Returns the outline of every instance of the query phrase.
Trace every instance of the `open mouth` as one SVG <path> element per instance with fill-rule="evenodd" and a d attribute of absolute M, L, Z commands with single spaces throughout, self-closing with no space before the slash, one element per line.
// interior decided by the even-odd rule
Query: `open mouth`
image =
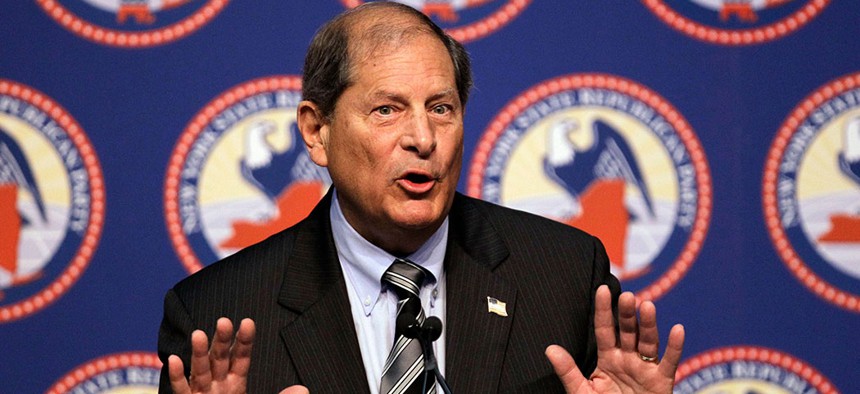
<path fill-rule="evenodd" d="M 433 178 L 431 174 L 420 172 L 410 172 L 403 175 L 400 179 L 399 183 L 404 189 L 410 193 L 419 194 L 423 194 L 430 191 L 435 186 L 435 178 Z"/>
<path fill-rule="evenodd" d="M 415 173 L 411 173 L 406 175 L 404 179 L 411 183 L 420 184 L 421 184 L 433 181 L 431 177 L 425 174 Z"/>

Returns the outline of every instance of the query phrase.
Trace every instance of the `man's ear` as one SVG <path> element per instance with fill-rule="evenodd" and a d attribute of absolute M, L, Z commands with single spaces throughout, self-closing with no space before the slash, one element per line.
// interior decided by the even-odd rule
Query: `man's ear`
<path fill-rule="evenodd" d="M 330 127 L 328 120 L 322 114 L 317 105 L 310 101 L 304 100 L 299 103 L 297 110 L 297 124 L 312 161 L 321 167 L 326 167 L 328 162 L 327 153 L 327 149 Z"/>

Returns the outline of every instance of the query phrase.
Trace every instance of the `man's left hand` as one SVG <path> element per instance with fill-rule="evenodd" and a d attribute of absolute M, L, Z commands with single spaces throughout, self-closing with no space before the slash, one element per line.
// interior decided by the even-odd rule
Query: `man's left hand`
<path fill-rule="evenodd" d="M 642 302 L 639 308 L 639 317 L 637 321 L 635 296 L 628 291 L 620 295 L 618 303 L 618 313 L 619 333 L 616 340 L 616 335 L 611 303 L 611 293 L 606 285 L 599 287 L 595 297 L 595 334 L 598 352 L 598 364 L 590 378 L 586 379 L 579 370 L 570 354 L 560 346 L 552 345 L 546 349 L 546 355 L 563 384 L 567 393 L 672 393 L 675 373 L 681 357 L 685 334 L 683 326 L 677 324 L 671 329 L 667 346 L 662 359 L 658 359 L 659 339 L 656 318 L 656 309 L 653 303 L 649 301 Z"/>

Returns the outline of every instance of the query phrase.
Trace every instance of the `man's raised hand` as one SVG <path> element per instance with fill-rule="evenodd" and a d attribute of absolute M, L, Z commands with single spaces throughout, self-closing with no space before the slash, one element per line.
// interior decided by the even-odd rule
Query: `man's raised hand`
<path fill-rule="evenodd" d="M 683 326 L 677 324 L 671 329 L 667 346 L 662 359 L 658 359 L 659 338 L 656 320 L 656 309 L 653 303 L 649 301 L 642 302 L 639 308 L 639 320 L 636 315 L 636 297 L 628 291 L 620 295 L 618 306 L 618 320 L 619 332 L 616 341 L 616 336 L 611 297 L 608 287 L 604 285 L 598 288 L 595 298 L 595 334 L 598 351 L 598 365 L 588 380 L 584 377 L 567 351 L 559 346 L 551 345 L 546 350 L 546 355 L 563 384 L 567 393 L 672 393 L 675 372 L 680 360 L 685 335 Z"/>
<path fill-rule="evenodd" d="M 222 317 L 216 323 L 216 330 L 210 347 L 207 335 L 201 330 L 194 330 L 191 339 L 192 345 L 191 368 L 189 379 L 184 376 L 184 366 L 180 357 L 173 355 L 168 358 L 171 389 L 177 394 L 243 394 L 247 392 L 247 378 L 251 362 L 251 352 L 255 335 L 255 322 L 250 319 L 243 319 L 234 338 L 232 321 Z M 307 388 L 300 386 L 291 386 L 281 391 L 280 394 L 308 394 Z"/>

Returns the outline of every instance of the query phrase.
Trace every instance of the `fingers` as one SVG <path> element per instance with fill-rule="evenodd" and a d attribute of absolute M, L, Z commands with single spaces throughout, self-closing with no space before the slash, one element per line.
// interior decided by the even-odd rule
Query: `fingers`
<path fill-rule="evenodd" d="M 587 383 L 587 381 L 580 371 L 571 355 L 563 348 L 557 345 L 550 345 L 545 351 L 546 356 L 552 365 L 555 372 L 563 384 L 566 392 L 573 392 L 582 385 Z"/>
<path fill-rule="evenodd" d="M 189 379 L 189 384 L 194 391 L 208 390 L 211 385 L 212 380 L 212 376 L 210 368 L 208 342 L 207 334 L 200 330 L 195 330 L 191 336 L 192 351 L 191 364 L 191 371 Z"/>
<path fill-rule="evenodd" d="M 241 321 L 239 329 L 236 335 L 236 340 L 232 350 L 232 356 L 233 358 L 230 372 L 243 377 L 247 376 L 251 362 L 251 352 L 255 335 L 255 324 L 253 320 L 246 318 Z"/>
<path fill-rule="evenodd" d="M 660 346 L 656 307 L 652 301 L 643 301 L 637 311 L 636 298 L 632 292 L 621 293 L 618 300 L 618 335 L 616 339 L 610 292 L 606 285 L 602 285 L 598 289 L 595 296 L 595 334 L 599 353 L 615 349 L 647 357 L 657 358 Z M 673 373 L 679 363 L 684 340 L 684 331 L 682 326 L 676 325 L 670 332 L 669 343 L 666 349 L 664 357 L 671 357 L 666 363 L 666 368 L 671 368 Z"/>
<path fill-rule="evenodd" d="M 306 387 L 298 385 L 294 385 L 287 388 L 281 391 L 279 394 L 309 394 L 309 390 Z"/>
<path fill-rule="evenodd" d="M 637 351 L 638 329 L 638 324 L 636 314 L 636 305 L 634 295 L 630 292 L 625 292 L 620 295 L 618 303 L 619 340 L 621 350 L 626 351 Z"/>
<path fill-rule="evenodd" d="M 660 362 L 659 369 L 664 376 L 670 377 L 674 377 L 680 361 L 685 339 L 685 331 L 683 326 L 677 323 L 671 330 L 663 358 Z"/>
<path fill-rule="evenodd" d="M 616 337 L 612 305 L 611 294 L 607 285 L 601 285 L 597 290 L 595 297 L 595 314 L 594 318 L 595 330 L 595 335 L 597 343 L 598 352 L 612 350 L 616 345 Z"/>
<path fill-rule="evenodd" d="M 202 330 L 195 330 L 191 335 L 191 361 L 190 375 L 187 381 L 184 375 L 182 360 L 177 356 L 171 356 L 168 360 L 171 385 L 174 391 L 181 394 L 187 394 L 200 391 L 209 391 L 213 386 L 218 386 L 231 379 L 231 375 L 237 375 L 239 384 L 243 385 L 250 368 L 251 351 L 256 332 L 255 323 L 250 319 L 243 319 L 234 338 L 234 329 L 231 320 L 223 317 L 217 321 L 210 348 L 207 335 Z"/>
<path fill-rule="evenodd" d="M 212 379 L 217 382 L 225 379 L 230 368 L 230 350 L 233 339 L 233 326 L 231 320 L 221 317 L 216 323 L 216 330 L 213 336 L 211 347 L 209 351 L 209 359 L 211 366 Z"/>
<path fill-rule="evenodd" d="M 659 349 L 659 337 L 657 325 L 656 308 L 652 301 L 645 301 L 640 305 L 639 312 L 639 330 L 638 353 L 643 356 L 657 358 Z"/>
<path fill-rule="evenodd" d="M 683 326 L 677 325 L 671 329 L 662 361 L 657 361 L 659 346 L 659 338 L 655 304 L 650 301 L 644 301 L 637 307 L 636 297 L 630 292 L 623 293 L 618 297 L 617 324 L 617 340 L 613 316 L 611 295 L 607 286 L 603 285 L 596 290 L 594 323 L 598 354 L 598 366 L 591 378 L 593 386 L 586 387 L 589 383 L 577 368 L 573 359 L 563 349 L 552 346 L 546 350 L 546 354 L 563 383 L 567 392 L 592 392 L 587 390 L 600 386 L 604 388 L 613 385 L 622 392 L 671 392 L 675 374 L 681 357 L 685 335 Z"/>
<path fill-rule="evenodd" d="M 175 355 L 171 355 L 168 359 L 168 370 L 171 387 L 175 394 L 190 394 L 191 392 L 184 374 L 184 366 L 181 358 Z"/>

